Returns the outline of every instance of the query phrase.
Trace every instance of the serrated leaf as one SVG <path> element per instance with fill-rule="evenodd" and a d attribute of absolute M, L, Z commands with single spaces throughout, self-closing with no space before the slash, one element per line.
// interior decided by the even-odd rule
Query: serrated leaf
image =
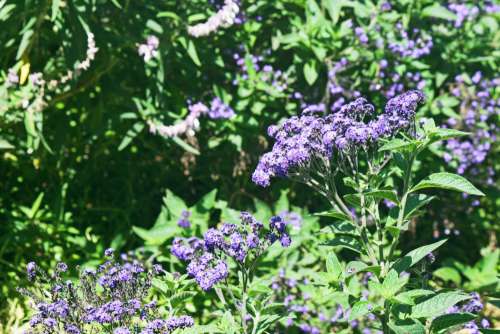
<path fill-rule="evenodd" d="M 484 196 L 484 194 L 471 183 L 466 179 L 459 175 L 445 172 L 441 172 L 439 173 L 435 173 L 430 175 L 427 179 L 423 180 L 411 189 L 411 192 L 414 192 L 418 190 L 430 188 L 437 188 L 451 190 L 455 191 L 462 192 L 473 195 Z"/>
<path fill-rule="evenodd" d="M 408 253 L 404 256 L 395 262 L 391 269 L 393 269 L 400 273 L 406 270 L 411 267 L 417 263 L 430 253 L 439 247 L 447 241 L 447 239 L 444 239 L 435 243 L 420 247 Z"/>
<path fill-rule="evenodd" d="M 431 333 L 444 333 L 451 328 L 468 322 L 475 319 L 476 315 L 469 313 L 452 313 L 448 314 L 445 314 L 435 318 L 431 324 Z"/>
<path fill-rule="evenodd" d="M 465 300 L 470 299 L 470 296 L 459 292 L 447 292 L 438 294 L 412 307 L 411 318 L 423 318 L 436 317 L 443 314 L 451 307 L 460 302 Z"/>

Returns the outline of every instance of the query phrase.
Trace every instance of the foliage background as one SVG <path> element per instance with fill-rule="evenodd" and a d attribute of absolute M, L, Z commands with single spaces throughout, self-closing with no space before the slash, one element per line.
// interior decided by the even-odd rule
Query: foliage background
<path fill-rule="evenodd" d="M 145 245 L 158 254 L 168 253 L 168 242 L 177 231 L 167 228 L 160 240 L 149 241 L 147 231 L 154 226 L 174 226 L 180 207 L 193 205 L 213 189 L 211 203 L 200 215 L 200 224 L 214 224 L 228 215 L 228 208 L 257 210 L 264 219 L 283 195 L 294 205 L 316 213 L 326 205 L 299 184 L 284 192 L 288 184 L 277 182 L 266 192 L 252 184 L 250 176 L 260 154 L 271 144 L 265 136 L 267 127 L 285 117 L 299 113 L 303 107 L 323 103 L 330 105 L 341 97 L 351 100 L 357 90 L 376 105 L 384 105 L 390 87 L 399 84 L 410 90 L 422 82 L 428 101 L 419 116 L 432 117 L 441 125 L 451 117 L 474 136 L 485 127 L 498 134 L 499 106 L 494 104 L 494 113 L 469 129 L 463 123 L 470 106 L 464 96 L 450 93 L 458 74 L 471 79 L 478 70 L 482 73 L 481 81 L 492 81 L 490 100 L 499 100 L 498 75 L 500 52 L 499 13 L 486 11 L 492 1 L 470 1 L 469 6 L 477 5 L 481 12 L 457 26 L 458 16 L 443 3 L 407 0 L 391 1 L 391 10 L 383 10 L 383 1 L 312 0 L 242 1 L 239 19 L 236 25 L 201 39 L 187 35 L 187 25 L 205 19 L 222 3 L 218 1 L 173 1 L 149 2 L 122 0 L 6 0 L 0 1 L 1 42 L 0 65 L 3 85 L 0 91 L 0 131 L 2 191 L 0 197 L 0 282 L 4 318 L 13 312 L 12 301 L 19 297 L 14 288 L 24 284 L 24 264 L 34 259 L 46 266 L 63 259 L 72 263 L 93 262 L 110 245 L 125 252 Z M 473 286 L 478 277 L 496 278 L 499 253 L 487 269 L 471 269 L 483 256 L 496 248 L 499 227 L 500 185 L 497 177 L 486 183 L 487 169 L 500 170 L 499 144 L 494 136 L 490 141 L 491 147 L 471 180 L 488 195 L 478 204 L 459 195 L 439 196 L 432 209 L 413 226 L 404 247 L 431 242 L 437 235 L 450 234 L 449 244 L 439 254 L 437 266 L 445 265 L 449 272 L 436 274 L 436 284 L 453 284 L 473 291 L 492 284 Z M 6 84 L 9 68 L 21 75 L 29 67 L 29 73 L 42 72 L 47 80 L 61 76 L 86 54 L 88 32 L 93 32 L 98 52 L 90 68 L 45 97 L 47 104 L 40 113 L 30 114 L 21 106 L 25 90 L 37 96 L 28 83 L 11 88 Z M 189 101 L 207 103 L 216 95 L 235 110 L 236 116 L 227 120 L 202 119 L 197 135 L 168 139 L 148 132 L 147 120 L 157 120 L 170 125 L 187 115 Z M 432 38 L 433 45 L 429 53 L 416 57 L 398 54 L 389 48 L 389 43 L 401 41 L 400 31 L 408 31 L 411 38 Z M 418 167 L 427 174 L 441 170 L 446 147 L 439 146 Z M 136 49 L 152 34 L 160 38 L 159 55 L 146 63 Z M 349 64 L 333 78 L 329 73 L 344 56 Z M 333 79 L 344 89 L 336 95 L 328 91 Z M 389 61 L 388 77 L 380 78 L 382 60 Z M 363 43 L 355 28 L 361 26 L 370 41 Z M 408 73 L 421 73 L 418 81 L 404 76 Z M 247 70 L 237 63 L 236 54 L 244 60 Z M 451 161 L 444 169 L 453 171 L 458 167 Z M 270 74 L 263 70 L 264 64 L 273 66 Z"/>

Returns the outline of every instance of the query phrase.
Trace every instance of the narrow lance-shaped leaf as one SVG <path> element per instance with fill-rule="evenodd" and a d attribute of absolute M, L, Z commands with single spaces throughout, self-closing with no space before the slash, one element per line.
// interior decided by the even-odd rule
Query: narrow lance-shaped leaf
<path fill-rule="evenodd" d="M 435 173 L 430 175 L 427 179 L 423 180 L 411 189 L 411 192 L 414 192 L 418 190 L 430 188 L 437 188 L 451 190 L 455 191 L 462 192 L 473 195 L 484 196 L 484 193 L 482 192 L 466 179 L 459 175 L 445 172 Z"/>
<path fill-rule="evenodd" d="M 433 251 L 438 248 L 448 240 L 444 239 L 435 243 L 420 247 L 408 253 L 397 261 L 395 263 L 392 267 L 394 269 L 399 273 L 400 273 L 406 270 L 417 263 L 426 256 Z"/>

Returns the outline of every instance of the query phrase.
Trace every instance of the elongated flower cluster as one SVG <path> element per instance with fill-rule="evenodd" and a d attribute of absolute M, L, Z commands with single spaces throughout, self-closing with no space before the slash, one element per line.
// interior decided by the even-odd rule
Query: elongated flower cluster
<path fill-rule="evenodd" d="M 474 21 L 476 18 L 480 17 L 482 13 L 493 14 L 500 12 L 500 5 L 491 0 L 487 0 L 482 3 L 478 2 L 473 4 L 467 4 L 460 1 L 450 1 L 447 6 L 449 10 L 453 12 L 456 16 L 454 23 L 454 28 L 459 28 L 463 26 L 464 22 L 470 21 Z"/>
<path fill-rule="evenodd" d="M 248 212 L 242 212 L 240 218 L 240 224 L 223 223 L 219 228 L 210 228 L 204 235 L 203 239 L 193 237 L 189 238 L 175 238 L 172 244 L 171 251 L 173 255 L 182 261 L 189 262 L 187 269 L 188 274 L 195 279 L 199 286 L 204 290 L 208 290 L 221 281 L 227 278 L 229 274 L 227 261 L 231 259 L 241 265 L 245 265 L 259 257 L 271 244 L 278 240 L 283 247 L 289 247 L 291 240 L 286 230 L 287 223 L 280 216 L 270 218 L 269 231 L 265 231 L 262 223 L 258 221 Z"/>
<path fill-rule="evenodd" d="M 237 15 L 240 9 L 237 1 L 233 0 L 224 0 L 224 6 L 219 10 L 205 22 L 197 24 L 193 26 L 188 26 L 188 33 L 194 37 L 198 37 L 207 36 L 221 28 L 225 28 L 229 27 L 234 24 Z"/>
<path fill-rule="evenodd" d="M 149 129 L 151 133 L 160 135 L 161 136 L 167 138 L 177 137 L 183 135 L 194 136 L 196 131 L 199 129 L 200 123 L 199 118 L 204 115 L 206 115 L 211 119 L 227 119 L 235 116 L 234 110 L 230 106 L 225 104 L 220 98 L 216 97 L 211 100 L 210 107 L 200 102 L 188 106 L 189 113 L 185 119 L 173 125 L 169 125 L 159 124 L 152 121 L 148 121 Z"/>
<path fill-rule="evenodd" d="M 274 125 L 269 127 L 268 135 L 276 140 L 272 150 L 262 156 L 252 178 L 255 183 L 261 186 L 269 186 L 271 178 L 276 176 L 285 177 L 291 173 L 308 174 L 312 162 L 328 163 L 336 155 L 345 155 L 352 154 L 361 149 L 368 149 L 376 145 L 380 138 L 386 138 L 396 135 L 399 131 L 408 129 L 413 122 L 417 105 L 425 100 L 423 94 L 418 91 L 410 91 L 392 99 L 387 103 L 384 113 L 378 116 L 374 116 L 374 107 L 363 98 L 359 98 L 352 102 L 341 107 L 339 111 L 325 116 L 319 116 L 306 110 L 299 116 L 292 117 L 279 126 Z M 371 119 L 367 123 L 364 119 Z"/>
<path fill-rule="evenodd" d="M 108 260 L 96 269 L 84 269 L 81 273 L 77 282 L 63 279 L 63 274 L 69 269 L 65 263 L 58 263 L 52 276 L 46 273 L 33 262 L 29 263 L 27 267 L 28 279 L 33 282 L 35 287 L 29 290 L 21 288 L 20 292 L 31 298 L 33 302 L 34 314 L 29 321 L 30 327 L 29 333 L 60 333 L 81 334 L 93 332 L 120 334 L 146 334 L 169 333 L 178 328 L 189 327 L 193 325 L 193 319 L 187 316 L 173 317 L 164 320 L 159 317 L 159 312 L 154 301 L 147 303 L 146 300 L 149 294 L 153 277 L 160 275 L 164 270 L 158 265 L 154 265 L 150 270 L 137 261 L 119 263 L 113 260 L 113 250 L 109 249 L 104 253 Z"/>

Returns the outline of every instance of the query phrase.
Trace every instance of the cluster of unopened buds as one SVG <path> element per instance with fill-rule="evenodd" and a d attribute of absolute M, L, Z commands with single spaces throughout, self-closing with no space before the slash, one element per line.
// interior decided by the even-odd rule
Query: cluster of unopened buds
<path fill-rule="evenodd" d="M 206 115 L 211 119 L 228 119 L 235 116 L 234 110 L 227 104 L 225 104 L 220 98 L 216 97 L 211 100 L 210 107 L 200 102 L 188 106 L 189 113 L 186 118 L 176 124 L 167 126 L 167 125 L 157 123 L 151 120 L 148 123 L 150 132 L 161 136 L 167 138 L 177 137 L 183 135 L 194 136 L 196 131 L 199 129 L 200 123 L 199 118 L 204 115 Z"/>
<path fill-rule="evenodd" d="M 188 34 L 194 37 L 198 37 L 207 36 L 221 28 L 226 28 L 234 24 L 237 16 L 240 10 L 238 2 L 234 0 L 224 0 L 224 6 L 213 15 L 205 22 L 194 25 L 188 27 Z"/>

